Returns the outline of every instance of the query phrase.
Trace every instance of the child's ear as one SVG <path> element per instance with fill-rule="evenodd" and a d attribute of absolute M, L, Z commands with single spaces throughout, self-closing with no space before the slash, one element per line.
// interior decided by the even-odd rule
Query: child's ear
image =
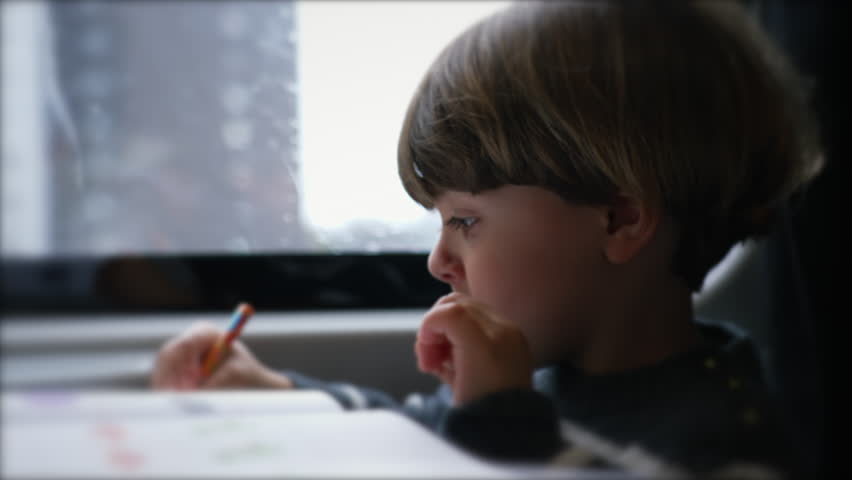
<path fill-rule="evenodd" d="M 605 207 L 607 234 L 604 246 L 604 252 L 607 259 L 614 264 L 626 263 L 637 255 L 652 239 L 659 223 L 660 215 L 658 208 L 633 196 L 625 194 L 619 194 Z"/>

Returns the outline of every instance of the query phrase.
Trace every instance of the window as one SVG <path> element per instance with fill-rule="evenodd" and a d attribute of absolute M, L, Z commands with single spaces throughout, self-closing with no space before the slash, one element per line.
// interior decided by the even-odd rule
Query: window
<path fill-rule="evenodd" d="M 434 2 L 106 1 L 27 1 L 3 2 L 2 253 L 4 257 L 50 258 L 54 257 L 204 253 L 225 254 L 426 252 L 437 237 L 438 219 L 407 198 L 396 175 L 396 140 L 406 106 L 422 74 L 443 46 L 468 25 L 507 4 L 503 2 Z"/>
<path fill-rule="evenodd" d="M 2 3 L 2 208 L 2 299 L 6 312 L 228 310 L 238 301 L 251 300 L 260 309 L 425 307 L 447 288 L 429 276 L 424 261 L 439 231 L 438 216 L 421 208 L 404 193 L 396 174 L 396 143 L 404 112 L 419 80 L 437 54 L 457 33 L 509 2 L 403 2 L 171 1 L 13 0 Z"/>

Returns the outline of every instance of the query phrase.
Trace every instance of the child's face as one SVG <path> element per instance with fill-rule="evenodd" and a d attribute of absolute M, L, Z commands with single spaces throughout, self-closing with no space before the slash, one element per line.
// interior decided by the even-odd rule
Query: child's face
<path fill-rule="evenodd" d="M 435 202 L 444 224 L 440 237 L 429 257 L 428 267 L 433 276 L 451 285 L 454 291 L 464 293 L 491 307 L 499 319 L 515 325 L 523 331 L 531 347 L 535 363 L 542 364 L 562 358 L 579 349 L 583 338 L 594 320 L 593 309 L 606 290 L 603 274 L 606 261 L 602 250 L 607 224 L 606 214 L 598 207 L 571 205 L 554 193 L 539 187 L 519 186 L 504 186 L 476 195 L 453 191 L 444 192 Z"/>

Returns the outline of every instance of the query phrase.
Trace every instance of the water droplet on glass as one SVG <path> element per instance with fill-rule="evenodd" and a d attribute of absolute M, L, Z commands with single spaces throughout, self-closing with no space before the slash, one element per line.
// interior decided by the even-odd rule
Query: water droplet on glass
<path fill-rule="evenodd" d="M 89 56 L 100 56 L 109 51 L 110 45 L 110 36 L 107 30 L 100 28 L 92 28 L 84 31 L 84 32 L 79 39 L 79 49 L 82 54 Z"/>
<path fill-rule="evenodd" d="M 251 251 L 249 241 L 244 237 L 233 237 L 229 239 L 225 242 L 225 246 L 226 250 L 233 252 L 244 253 Z"/>
<path fill-rule="evenodd" d="M 223 90 L 221 99 L 224 107 L 228 112 L 229 114 L 236 115 L 244 113 L 250 102 L 250 97 L 247 89 L 240 85 L 229 85 Z"/>
<path fill-rule="evenodd" d="M 239 150 L 248 146 L 251 142 L 253 138 L 253 129 L 251 124 L 244 120 L 231 120 L 222 125 L 222 137 L 225 144 L 228 148 L 235 150 Z"/>
<path fill-rule="evenodd" d="M 112 80 L 110 74 L 106 72 L 92 69 L 93 70 L 85 70 L 79 73 L 73 80 L 74 89 L 83 96 L 91 98 L 103 98 L 108 96 L 112 91 Z"/>
<path fill-rule="evenodd" d="M 105 219 L 113 213 L 115 205 L 114 199 L 109 195 L 102 193 L 96 193 L 86 197 L 84 208 L 84 217 L 86 222 L 97 222 Z"/>
<path fill-rule="evenodd" d="M 247 21 L 245 15 L 233 8 L 222 13 L 220 20 L 222 31 L 226 36 L 233 38 L 238 38 L 244 34 L 247 28 Z"/>

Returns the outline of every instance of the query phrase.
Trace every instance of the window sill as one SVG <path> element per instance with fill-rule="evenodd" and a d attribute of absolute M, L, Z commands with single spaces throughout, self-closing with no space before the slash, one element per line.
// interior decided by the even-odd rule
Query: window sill
<path fill-rule="evenodd" d="M 84 387 L 88 388 L 113 387 L 143 388 L 147 384 L 154 356 L 164 341 L 182 331 L 195 321 L 208 320 L 224 328 L 229 319 L 194 314 L 101 315 L 96 318 L 69 315 L 4 317 L 0 330 L 2 341 L 2 383 L 4 389 Z M 411 351 L 410 343 L 422 319 L 423 310 L 348 312 L 277 312 L 256 314 L 240 337 L 264 361 L 274 367 L 297 365 L 310 371 L 313 363 L 323 364 L 313 370 L 323 373 L 332 366 L 347 366 L 347 358 L 359 360 L 357 367 L 363 370 L 380 355 L 371 355 L 364 361 L 365 350 L 391 345 L 397 351 Z M 328 359 L 330 352 L 336 354 L 333 362 Z"/>

